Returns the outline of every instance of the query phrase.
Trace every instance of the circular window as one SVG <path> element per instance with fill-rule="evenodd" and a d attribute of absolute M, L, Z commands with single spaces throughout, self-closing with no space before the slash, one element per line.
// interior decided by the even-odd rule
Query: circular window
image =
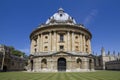
<path fill-rule="evenodd" d="M 48 36 L 45 36 L 45 39 L 48 39 Z"/>
<path fill-rule="evenodd" d="M 78 36 L 74 37 L 77 39 L 78 39 Z"/>
<path fill-rule="evenodd" d="M 60 14 L 60 17 L 62 17 L 62 14 Z"/>

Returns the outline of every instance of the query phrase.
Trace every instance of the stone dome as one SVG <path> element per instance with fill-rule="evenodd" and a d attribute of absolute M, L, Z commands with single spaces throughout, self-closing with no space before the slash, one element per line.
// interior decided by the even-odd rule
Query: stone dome
<path fill-rule="evenodd" d="M 62 8 L 58 8 L 60 9 L 52 16 L 46 21 L 46 24 L 62 23 L 71 24 L 76 24 L 76 22 L 73 17 L 69 16 L 67 13 L 66 14 Z"/>

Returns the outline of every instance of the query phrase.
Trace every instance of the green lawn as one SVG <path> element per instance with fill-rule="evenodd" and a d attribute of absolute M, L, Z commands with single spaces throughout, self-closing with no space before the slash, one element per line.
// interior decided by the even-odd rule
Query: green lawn
<path fill-rule="evenodd" d="M 22 72 L 0 72 L 0 80 L 120 80 L 120 71 L 97 71 L 95 72 L 70 72 L 72 73 L 65 72 L 67 73 L 63 72 L 51 73 L 36 73 Z"/>

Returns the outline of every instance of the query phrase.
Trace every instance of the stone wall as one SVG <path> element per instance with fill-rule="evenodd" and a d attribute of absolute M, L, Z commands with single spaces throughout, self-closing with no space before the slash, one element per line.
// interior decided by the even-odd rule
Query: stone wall
<path fill-rule="evenodd" d="M 116 60 L 114 61 L 110 61 L 105 63 L 105 66 L 106 70 L 120 70 L 120 60 Z"/>
<path fill-rule="evenodd" d="M 15 56 L 11 54 L 10 48 L 4 45 L 0 45 L 0 70 L 3 71 L 3 70 L 6 71 L 10 71 L 23 70 L 25 69 L 26 63 L 25 64 L 26 60 L 25 58 Z"/>
<path fill-rule="evenodd" d="M 63 48 L 63 51 L 69 51 L 80 52 L 91 53 L 91 41 L 90 43 L 91 38 L 91 34 L 88 32 L 81 29 L 78 29 L 78 27 L 80 28 L 79 26 L 61 25 L 63 26 L 54 25 L 56 26 L 50 26 L 45 28 L 47 29 L 38 28 L 40 29 L 36 30 L 38 32 L 32 32 L 31 37 L 30 35 L 31 41 L 31 54 L 33 54 L 37 52 L 49 52 L 60 51 L 60 47 L 62 44 Z M 61 42 L 60 37 L 61 33 L 63 35 L 63 39 Z"/>
<path fill-rule="evenodd" d="M 94 70 L 94 60 L 87 57 L 80 57 L 76 56 L 62 55 L 56 55 L 52 56 L 36 57 L 33 58 L 33 70 L 32 71 L 39 72 L 50 72 L 48 71 L 53 72 L 57 72 L 58 70 L 58 61 L 60 58 L 64 58 L 66 61 L 66 72 L 74 72 L 87 71 Z M 31 67 L 30 69 L 31 65 L 30 60 L 29 62 L 28 69 L 29 67 L 28 71 L 31 71 Z M 47 62 L 42 62 L 45 61 Z M 91 63 L 90 61 L 91 59 Z"/>

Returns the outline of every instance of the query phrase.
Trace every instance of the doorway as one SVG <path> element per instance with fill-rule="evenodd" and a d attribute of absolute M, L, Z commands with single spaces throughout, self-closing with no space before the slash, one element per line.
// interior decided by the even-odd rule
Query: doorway
<path fill-rule="evenodd" d="M 59 58 L 57 63 L 58 69 L 58 71 L 66 71 L 66 59 L 64 58 Z"/>

